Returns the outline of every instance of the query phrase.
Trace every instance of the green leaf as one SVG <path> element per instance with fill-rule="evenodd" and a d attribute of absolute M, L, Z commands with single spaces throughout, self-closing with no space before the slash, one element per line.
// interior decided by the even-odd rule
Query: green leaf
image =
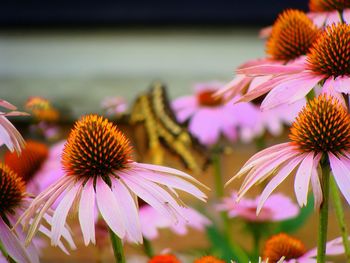
<path fill-rule="evenodd" d="M 230 241 L 221 233 L 219 231 L 215 226 L 210 226 L 206 228 L 207 235 L 212 245 L 211 249 L 211 253 L 216 256 L 226 261 L 227 262 L 231 262 L 231 260 L 234 260 L 238 262 L 249 262 L 249 259 L 245 251 L 240 247 L 236 244 L 230 244 Z"/>

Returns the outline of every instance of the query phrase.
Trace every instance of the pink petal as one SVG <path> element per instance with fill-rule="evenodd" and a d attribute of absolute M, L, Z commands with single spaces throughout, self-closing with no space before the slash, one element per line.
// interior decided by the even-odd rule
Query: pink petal
<path fill-rule="evenodd" d="M 13 111 L 17 109 L 17 107 L 10 103 L 4 100 L 0 100 L 0 106 L 9 110 L 13 110 Z"/>
<path fill-rule="evenodd" d="M 300 99 L 304 98 L 315 85 L 321 80 L 321 76 L 314 76 L 306 73 L 295 79 L 288 80 L 278 85 L 270 91 L 262 103 L 261 106 L 262 109 L 267 109 L 275 107 L 282 104 L 290 104 Z"/>
<path fill-rule="evenodd" d="M 323 200 L 323 196 L 322 189 L 318 173 L 317 169 L 319 164 L 320 158 L 321 160 L 322 155 L 320 152 L 319 155 L 318 153 L 314 159 L 314 162 L 312 170 L 311 180 L 314 197 L 314 207 L 317 211 L 318 210 Z"/>
<path fill-rule="evenodd" d="M 184 191 L 204 201 L 205 201 L 206 197 L 206 195 L 196 187 L 192 184 L 180 178 L 174 176 L 161 174 L 153 172 L 142 172 L 142 171 L 137 175 L 144 177 L 145 179 L 153 181 L 153 182 L 161 184 L 165 186 L 171 187 Z"/>
<path fill-rule="evenodd" d="M 23 245 L 2 219 L 0 216 L 0 240 L 5 249 L 10 256 L 16 261 L 22 263 L 31 263 L 31 260 L 26 250 Z"/>
<path fill-rule="evenodd" d="M 302 161 L 296 173 L 294 185 L 294 188 L 297 200 L 300 206 L 306 205 L 307 203 L 307 197 L 312 171 L 314 160 L 314 152 L 309 152 L 306 156 Z"/>
<path fill-rule="evenodd" d="M 118 235 L 122 239 L 125 235 L 125 225 L 123 221 L 123 217 L 122 213 L 121 208 L 110 188 L 103 180 L 102 178 L 98 177 L 96 184 L 96 198 L 98 207 L 102 216 L 108 225 L 114 233 Z"/>
<path fill-rule="evenodd" d="M 274 176 L 266 186 L 263 191 L 259 198 L 257 209 L 257 214 L 259 214 L 264 204 L 270 195 L 276 188 L 276 187 L 282 183 L 301 161 L 303 159 L 306 157 L 306 154 L 303 154 L 292 159 L 282 167 L 280 171 Z"/>
<path fill-rule="evenodd" d="M 139 221 L 139 217 L 135 202 L 130 192 L 120 180 L 113 180 L 112 185 L 112 191 L 119 203 L 122 211 L 125 218 L 125 222 L 126 232 L 128 237 L 132 242 L 137 243 L 141 243 L 143 242 L 141 230 L 141 226 Z"/>
<path fill-rule="evenodd" d="M 329 77 L 324 84 L 325 85 L 333 87 L 335 91 L 342 93 L 349 94 L 350 92 L 350 78 L 348 77 L 341 77 L 341 76 L 334 79 L 332 78 L 334 77 Z"/>
<path fill-rule="evenodd" d="M 84 240 L 85 245 L 87 246 L 91 240 L 92 243 L 95 244 L 95 221 L 94 217 L 95 205 L 95 194 L 93 186 L 93 180 L 91 179 L 86 182 L 86 183 L 82 191 L 79 208 L 79 220 Z"/>
<path fill-rule="evenodd" d="M 250 83 L 251 79 L 251 78 L 244 75 L 236 75 L 230 82 L 216 92 L 214 96 L 221 96 L 225 94 L 229 94 L 225 96 L 228 98 L 226 99 L 229 99 L 235 96 L 240 93 L 242 89 L 243 89 Z"/>
<path fill-rule="evenodd" d="M 235 175 L 224 185 L 226 186 L 234 180 L 239 177 L 246 173 L 254 167 L 259 165 L 274 157 L 282 155 L 294 149 L 294 145 L 293 147 L 290 143 L 283 143 L 265 149 L 252 156 L 243 166 L 236 175 Z"/>
<path fill-rule="evenodd" d="M 78 181 L 65 195 L 62 199 L 57 207 L 53 216 L 52 223 L 52 237 L 51 244 L 53 245 L 57 245 L 60 238 L 62 234 L 64 227 L 65 229 L 66 220 L 69 211 L 77 195 L 78 189 L 79 191 L 80 184 Z"/>
<path fill-rule="evenodd" d="M 159 172 L 166 173 L 179 176 L 187 179 L 207 189 L 210 189 L 193 177 L 186 173 L 176 169 L 164 166 L 150 164 L 142 163 L 138 163 L 134 162 L 133 165 L 136 167 L 154 171 Z"/>
<path fill-rule="evenodd" d="M 350 169 L 349 165 L 345 162 L 345 157 L 340 157 L 339 159 L 332 153 L 330 152 L 328 153 L 331 169 L 334 177 L 340 190 L 349 204 L 350 204 L 350 179 L 349 175 L 350 173 Z"/>
<path fill-rule="evenodd" d="M 258 76 L 271 75 L 290 74 L 300 72 L 304 70 L 304 65 L 293 65 L 273 64 L 261 64 L 263 65 L 249 67 L 247 68 L 242 68 L 237 70 L 237 74 L 245 74 L 249 76 Z"/>
<path fill-rule="evenodd" d="M 259 181 L 263 180 L 268 176 L 280 165 L 284 162 L 287 161 L 300 153 L 294 151 L 290 151 L 281 156 L 278 156 L 268 161 L 260 167 L 258 167 L 248 174 L 241 187 L 238 194 L 238 199 L 242 197 L 251 187 Z"/>
<path fill-rule="evenodd" d="M 172 196 L 163 189 L 155 184 L 142 178 L 142 180 L 135 179 L 133 175 L 129 174 L 123 174 L 119 173 L 118 175 L 122 178 L 127 186 L 138 196 L 160 213 L 164 216 L 169 218 L 176 222 L 181 215 L 179 211 L 179 206 Z"/>

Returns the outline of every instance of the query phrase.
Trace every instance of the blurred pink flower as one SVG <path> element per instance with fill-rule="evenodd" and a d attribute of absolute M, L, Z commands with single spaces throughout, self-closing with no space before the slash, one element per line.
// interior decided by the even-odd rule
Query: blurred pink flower
<path fill-rule="evenodd" d="M 323 92 L 331 94 L 342 101 L 342 93 L 346 94 L 350 93 L 350 71 L 348 65 L 343 61 L 348 61 L 348 54 L 350 54 L 350 38 L 346 37 L 350 34 L 350 25 L 343 24 L 334 25 L 327 27 L 323 33 L 319 36 L 307 55 L 297 63 L 290 65 L 278 65 L 270 63 L 245 67 L 238 70 L 237 73 L 247 75 L 251 77 L 259 77 L 264 76 L 270 78 L 262 84 L 255 87 L 252 91 L 245 94 L 242 98 L 243 101 L 253 99 L 258 96 L 268 93 L 261 105 L 261 109 L 268 109 L 283 104 L 290 104 L 305 97 L 314 87 L 322 86 Z"/>
<path fill-rule="evenodd" d="M 300 206 L 306 205 L 310 180 L 315 198 L 315 208 L 319 208 L 323 197 L 318 171 L 318 167 L 322 156 L 326 157 L 326 162 L 329 162 L 331 170 L 339 188 L 350 205 L 350 183 L 348 175 L 350 172 L 350 116 L 347 112 L 346 108 L 336 99 L 327 95 L 321 95 L 309 103 L 299 114 L 292 126 L 290 136 L 291 142 L 276 145 L 259 152 L 249 159 L 240 170 L 227 184 L 247 173 L 247 175 L 238 193 L 238 199 L 242 198 L 247 191 L 254 185 L 266 179 L 271 175 L 275 175 L 268 183 L 260 196 L 257 211 L 261 210 L 265 202 L 275 188 L 279 185 L 296 169 L 294 188 L 297 199 Z"/>
<path fill-rule="evenodd" d="M 245 142 L 249 142 L 253 139 L 262 136 L 266 132 L 267 132 L 274 136 L 278 136 L 282 134 L 284 125 L 290 126 L 294 121 L 296 117 L 306 103 L 306 99 L 302 99 L 288 105 L 282 105 L 266 110 L 262 110 L 257 106 L 256 106 L 258 114 L 255 124 L 252 126 L 247 126 L 241 127 L 240 132 L 240 136 L 241 140 Z"/>
<path fill-rule="evenodd" d="M 278 194 L 272 194 L 266 201 L 263 207 L 258 215 L 257 215 L 256 211 L 259 203 L 259 196 L 255 199 L 242 198 L 238 203 L 237 198 L 238 196 L 236 192 L 233 192 L 230 197 L 224 198 L 223 202 L 216 206 L 219 211 L 226 211 L 230 217 L 238 217 L 250 222 L 269 222 L 286 220 L 292 218 L 296 217 L 299 213 L 299 207 L 292 202 L 290 198 L 280 193 Z"/>
<path fill-rule="evenodd" d="M 26 183 L 26 188 L 27 192 L 37 195 L 64 175 L 60 159 L 65 142 L 65 141 L 58 142 L 49 148 L 43 143 L 29 139 L 26 143 L 26 147 L 19 157 L 16 153 L 6 152 L 4 158 L 7 165 L 19 175 L 23 178 Z"/>
<path fill-rule="evenodd" d="M 218 82 L 198 84 L 195 87 L 195 95 L 181 97 L 173 101 L 172 106 L 176 114 L 177 119 L 181 122 L 189 121 L 189 130 L 194 136 L 198 138 L 201 143 L 207 145 L 212 145 L 218 142 L 222 134 L 231 141 L 237 140 L 238 132 L 241 127 L 249 127 L 253 128 L 257 120 L 258 113 L 255 107 L 251 103 L 234 104 L 233 102 L 225 103 L 219 98 L 213 97 L 213 94 L 222 87 L 222 84 Z"/>
<path fill-rule="evenodd" d="M 184 235 L 188 232 L 187 228 L 190 227 L 200 231 L 204 230 L 206 226 L 211 224 L 210 220 L 206 217 L 198 212 L 194 209 L 189 207 L 181 207 L 181 211 L 184 217 L 179 219 L 179 221 L 175 223 L 167 217 L 165 217 L 152 207 L 148 205 L 144 205 L 139 209 L 140 220 L 142 232 L 144 237 L 150 240 L 157 238 L 159 234 L 158 231 L 160 229 L 169 229 L 176 234 L 180 235 Z"/>
<path fill-rule="evenodd" d="M 15 110 L 17 109 L 15 106 L 4 100 L 0 100 L 0 107 L 4 108 L 11 111 L 6 113 L 1 111 L 0 112 L 0 146 L 4 144 L 5 144 L 10 151 L 15 151 L 20 154 L 22 148 L 24 147 L 24 140 L 21 135 L 8 119 L 5 117 L 12 116 L 24 116 L 29 114 L 23 112 L 19 112 Z"/>
<path fill-rule="evenodd" d="M 24 213 L 21 220 L 28 223 L 32 218 L 37 224 L 30 226 L 27 240 L 31 240 L 40 225 L 42 215 L 58 198 L 62 197 L 53 214 L 51 243 L 57 245 L 70 209 L 79 214 L 79 220 L 85 244 L 95 243 L 95 204 L 111 230 L 121 238 L 127 238 L 135 243 L 142 243 L 142 234 L 136 202 L 138 196 L 157 210 L 162 215 L 176 221 L 183 217 L 180 197 L 176 194 L 175 189 L 184 191 L 205 202 L 206 195 L 193 184 L 205 186 L 189 175 L 178 170 L 162 166 L 146 164 L 134 162 L 131 158 L 132 149 L 128 140 L 124 135 L 115 125 L 104 118 L 96 115 L 87 115 L 77 121 L 68 138 L 62 154 L 62 162 L 65 175 L 35 198 L 28 209 Z"/>
<path fill-rule="evenodd" d="M 102 108 L 106 111 L 107 115 L 112 116 L 118 116 L 126 112 L 128 106 L 126 101 L 124 98 L 120 97 L 106 97 L 106 98 L 102 100 L 101 105 Z"/>

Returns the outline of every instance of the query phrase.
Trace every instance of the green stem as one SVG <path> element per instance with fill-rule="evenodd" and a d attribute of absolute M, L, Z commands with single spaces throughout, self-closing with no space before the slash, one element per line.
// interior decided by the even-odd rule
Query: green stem
<path fill-rule="evenodd" d="M 123 245 L 121 239 L 110 229 L 109 228 L 111 242 L 112 244 L 113 249 L 116 262 L 117 263 L 126 263 L 126 262 L 123 249 Z"/>
<path fill-rule="evenodd" d="M 254 245 L 253 250 L 254 256 L 257 260 L 259 258 L 260 250 L 260 235 L 259 231 L 256 231 L 253 233 Z"/>
<path fill-rule="evenodd" d="M 341 232 L 344 247 L 347 260 L 348 263 L 350 262 L 350 247 L 348 234 L 347 229 L 347 227 L 345 223 L 344 213 L 342 205 L 342 203 L 340 195 L 339 190 L 333 177 L 334 176 L 331 176 L 330 181 L 330 189 L 332 197 L 334 204 L 335 211 L 337 219 Z"/>
<path fill-rule="evenodd" d="M 214 172 L 215 188 L 215 193 L 217 198 L 219 199 L 223 197 L 224 195 L 224 186 L 221 171 L 221 157 L 219 152 L 214 150 L 214 151 L 212 155 L 212 160 Z"/>
<path fill-rule="evenodd" d="M 152 258 L 154 255 L 154 251 L 151 243 L 148 239 L 144 237 L 143 240 L 144 251 L 146 255 L 150 258 Z"/>
<path fill-rule="evenodd" d="M 326 247 L 327 237 L 328 217 L 329 195 L 329 185 L 330 171 L 329 164 L 325 162 L 323 162 L 322 164 L 321 162 L 322 172 L 322 185 L 323 197 L 323 201 L 320 208 L 319 222 L 318 231 L 318 235 L 317 258 L 317 262 L 320 263 L 325 263 L 326 257 Z"/>

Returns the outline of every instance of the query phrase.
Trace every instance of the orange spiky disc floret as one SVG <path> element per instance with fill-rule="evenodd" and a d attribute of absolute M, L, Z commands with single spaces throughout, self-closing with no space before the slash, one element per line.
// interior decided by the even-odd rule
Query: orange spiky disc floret
<path fill-rule="evenodd" d="M 223 102 L 222 97 L 214 96 L 216 90 L 212 90 L 208 89 L 209 90 L 204 90 L 199 92 L 197 95 L 197 100 L 200 105 L 210 107 L 215 107 L 221 105 Z"/>
<path fill-rule="evenodd" d="M 25 184 L 23 180 L 13 171 L 6 165 L 0 162 L 0 216 L 2 216 L 6 213 L 13 213 L 15 208 L 20 204 L 22 200 L 25 195 Z"/>
<path fill-rule="evenodd" d="M 95 115 L 87 115 L 77 121 L 68 138 L 63 150 L 62 159 L 62 165 L 68 175 L 72 175 L 80 177 L 93 177 L 100 176 L 106 180 L 114 171 L 126 168 L 131 159 L 131 147 L 129 141 L 119 129 L 105 118 Z"/>
<path fill-rule="evenodd" d="M 14 152 L 6 152 L 5 157 L 5 163 L 16 173 L 23 178 L 23 180 L 27 183 L 32 179 L 35 174 L 41 167 L 47 158 L 49 153 L 48 147 L 45 144 L 31 140 L 26 141 L 26 147 L 22 151 L 20 156 Z"/>
<path fill-rule="evenodd" d="M 303 243 L 299 240 L 295 238 L 291 237 L 284 233 L 280 233 L 271 237 L 266 241 L 263 252 L 263 259 L 268 261 L 270 263 L 275 263 L 279 261 L 283 257 L 285 257 L 285 260 L 297 259 L 306 253 L 306 249 Z"/>
<path fill-rule="evenodd" d="M 164 254 L 162 255 L 158 255 L 151 258 L 148 262 L 149 263 L 181 263 L 177 258 L 177 257 L 171 254 Z"/>
<path fill-rule="evenodd" d="M 219 259 L 213 256 L 205 256 L 203 257 L 198 259 L 193 262 L 195 263 L 225 263 L 225 261 Z"/>
<path fill-rule="evenodd" d="M 318 12 L 331 11 L 336 10 L 341 11 L 347 8 L 350 8 L 350 1 L 348 0 L 310 0 L 309 3 L 309 5 L 310 11 L 314 12 Z"/>
<path fill-rule="evenodd" d="M 286 62 L 297 58 L 302 55 L 306 55 L 319 33 L 319 31 L 306 14 L 298 10 L 289 9 L 280 14 L 273 26 L 271 35 L 268 40 L 266 46 L 266 52 L 272 59 Z"/>
<path fill-rule="evenodd" d="M 349 149 L 350 145 L 350 116 L 344 106 L 334 97 L 326 95 L 321 95 L 315 98 L 304 107 L 296 119 L 291 128 L 290 139 L 298 146 L 301 151 L 306 152 L 314 151 L 315 152 L 327 152 L 338 153 L 345 149 Z"/>
<path fill-rule="evenodd" d="M 350 25 L 344 24 L 333 24 L 327 27 L 323 33 L 318 37 L 315 43 L 311 49 L 307 57 L 308 64 L 308 68 L 314 72 L 329 77 L 350 76 Z"/>

